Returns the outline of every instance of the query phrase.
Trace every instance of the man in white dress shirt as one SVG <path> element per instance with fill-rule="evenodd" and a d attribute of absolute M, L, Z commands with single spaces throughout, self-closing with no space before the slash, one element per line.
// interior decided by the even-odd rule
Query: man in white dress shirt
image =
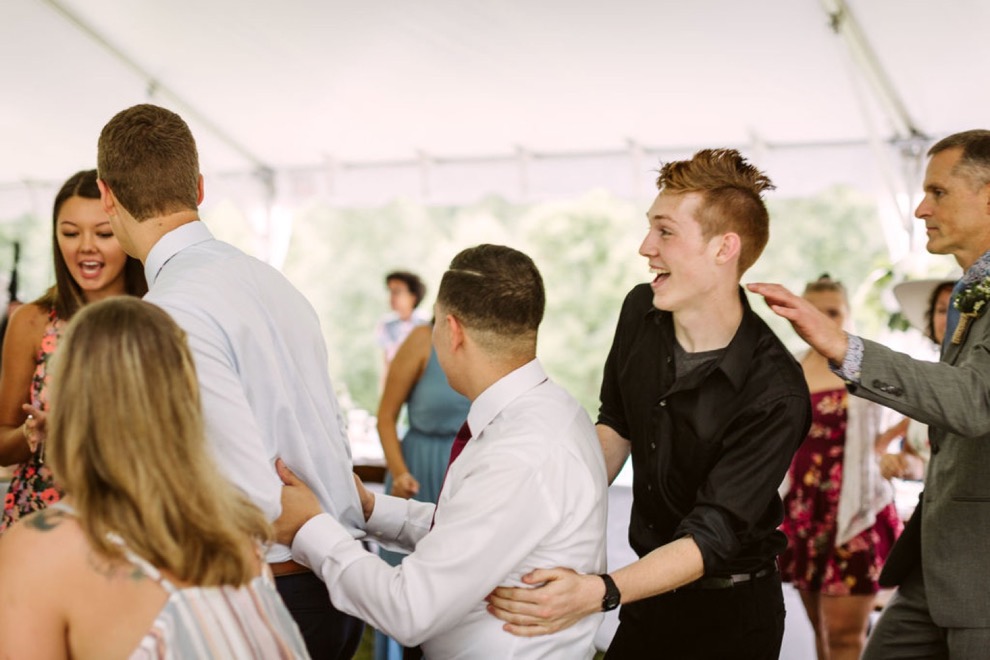
<path fill-rule="evenodd" d="M 409 647 L 419 644 L 430 660 L 453 658 L 591 658 L 599 616 L 591 617 L 556 635 L 526 639 L 509 635 L 487 611 L 486 596 L 495 586 L 507 583 L 521 585 L 520 577 L 537 566 L 562 564 L 583 572 L 598 573 L 605 571 L 606 475 L 603 456 L 590 417 L 566 391 L 550 381 L 536 357 L 537 330 L 544 311 L 545 295 L 541 276 L 531 258 L 506 246 L 482 245 L 458 253 L 442 279 L 435 310 L 434 345 L 451 387 L 472 401 L 466 423 L 471 438 L 464 444 L 456 442 L 438 505 L 373 494 L 360 487 L 367 531 L 381 544 L 415 551 L 394 568 L 363 549 L 332 516 L 320 513 L 320 505 L 293 474 L 279 466 L 288 485 L 283 491 L 283 516 L 275 523 L 279 541 L 292 543 L 293 557 L 323 576 L 336 608 L 360 617 Z"/>
<path fill-rule="evenodd" d="M 276 455 L 289 460 L 312 485 L 322 506 L 352 535 L 362 535 L 363 517 L 351 474 L 353 469 L 342 417 L 329 376 L 327 351 L 317 316 L 311 305 L 276 269 L 213 237 L 196 212 L 204 191 L 195 141 L 186 123 L 175 113 L 153 105 L 139 105 L 118 113 L 102 130 L 98 146 L 98 167 L 102 199 L 115 234 L 126 252 L 144 263 L 149 289 L 146 299 L 166 309 L 187 333 L 196 364 L 207 434 L 221 470 L 273 520 L 279 515 L 281 482 L 272 466 Z M 313 573 L 292 561 L 289 547 L 274 545 L 267 554 L 280 592 L 298 622 L 313 658 L 350 658 L 360 641 L 362 622 L 334 610 L 328 602 L 325 586 Z"/>

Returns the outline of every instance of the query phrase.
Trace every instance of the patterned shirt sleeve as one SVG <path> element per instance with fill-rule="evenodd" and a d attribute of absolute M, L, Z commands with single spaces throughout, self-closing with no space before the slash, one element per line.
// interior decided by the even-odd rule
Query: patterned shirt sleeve
<path fill-rule="evenodd" d="M 862 338 L 847 333 L 848 345 L 846 353 L 842 364 L 838 367 L 830 362 L 830 369 L 837 375 L 846 381 L 858 384 L 861 378 L 862 364 L 864 352 L 864 344 Z"/>

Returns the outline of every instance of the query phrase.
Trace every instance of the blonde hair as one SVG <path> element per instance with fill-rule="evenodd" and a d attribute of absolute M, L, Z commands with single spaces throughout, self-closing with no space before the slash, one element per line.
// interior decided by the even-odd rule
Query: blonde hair
<path fill-rule="evenodd" d="M 717 234 L 733 232 L 739 235 L 741 243 L 738 270 L 740 276 L 756 262 L 769 240 L 769 216 L 761 194 L 776 187 L 766 175 L 750 163 L 735 149 L 701 149 L 688 160 L 669 162 L 662 165 L 656 183 L 659 191 L 675 194 L 694 192 L 700 193 L 703 199 L 697 218 L 705 240 Z"/>
<path fill-rule="evenodd" d="M 806 283 L 804 294 L 827 292 L 834 292 L 840 294 L 844 303 L 847 308 L 849 307 L 849 300 L 847 290 L 841 281 L 833 279 L 828 273 L 822 273 L 817 280 Z"/>
<path fill-rule="evenodd" d="M 257 556 L 249 539 L 268 541 L 272 533 L 264 515 L 223 477 L 207 452 L 196 374 L 184 333 L 165 311 L 133 297 L 115 297 L 83 307 L 69 324 L 54 357 L 49 424 L 48 453 L 57 480 L 73 499 L 81 528 L 94 548 L 105 556 L 120 557 L 120 549 L 107 539 L 110 532 L 119 535 L 131 550 L 181 580 L 204 586 L 245 584 L 257 574 Z"/>

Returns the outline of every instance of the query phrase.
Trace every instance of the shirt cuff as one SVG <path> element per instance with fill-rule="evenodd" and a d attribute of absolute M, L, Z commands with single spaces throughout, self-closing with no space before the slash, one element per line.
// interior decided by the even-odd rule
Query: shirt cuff
<path fill-rule="evenodd" d="M 366 532 L 376 538 L 386 540 L 396 540 L 406 522 L 409 500 L 381 494 L 376 494 L 374 508 L 371 515 L 366 523 Z"/>
<path fill-rule="evenodd" d="M 844 380 L 848 382 L 859 384 L 861 379 L 861 375 L 864 352 L 864 342 L 860 337 L 853 335 L 847 333 L 848 346 L 842 365 L 837 367 L 833 363 L 829 363 L 830 369 L 837 375 Z"/>
<path fill-rule="evenodd" d="M 322 562 L 330 554 L 330 550 L 339 542 L 352 540 L 352 536 L 329 513 L 322 513 L 307 521 L 298 531 L 292 543 L 292 556 L 294 560 L 308 567 L 319 575 Z"/>

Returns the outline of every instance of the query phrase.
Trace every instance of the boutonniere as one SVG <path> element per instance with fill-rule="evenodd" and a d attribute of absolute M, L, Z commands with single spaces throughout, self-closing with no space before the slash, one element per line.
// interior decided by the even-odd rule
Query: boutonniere
<path fill-rule="evenodd" d="M 966 288 L 958 294 L 953 303 L 954 307 L 960 312 L 960 318 L 952 337 L 952 344 L 960 344 L 965 336 L 969 323 L 983 315 L 987 309 L 990 302 L 990 275 L 982 280 Z"/>

